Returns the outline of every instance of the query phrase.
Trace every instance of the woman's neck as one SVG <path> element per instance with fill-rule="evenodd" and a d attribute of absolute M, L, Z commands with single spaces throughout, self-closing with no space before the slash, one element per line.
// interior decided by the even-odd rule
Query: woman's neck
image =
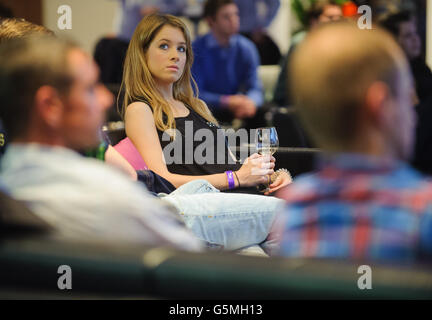
<path fill-rule="evenodd" d="M 189 111 L 188 110 L 184 105 L 182 102 L 178 101 L 174 98 L 173 91 L 173 84 L 166 85 L 162 84 L 159 83 L 157 87 L 160 93 L 170 107 L 175 117 L 179 116 L 183 116 L 187 115 Z"/>
<path fill-rule="evenodd" d="M 173 85 L 172 83 L 167 85 L 163 84 L 158 84 L 158 89 L 164 99 L 168 101 L 172 101 L 174 100 L 173 93 Z"/>

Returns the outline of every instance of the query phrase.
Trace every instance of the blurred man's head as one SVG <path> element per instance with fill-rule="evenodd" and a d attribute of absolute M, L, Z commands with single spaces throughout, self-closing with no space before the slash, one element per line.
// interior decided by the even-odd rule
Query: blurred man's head
<path fill-rule="evenodd" d="M 389 155 L 400 158 L 407 158 L 411 152 L 414 121 L 413 109 L 410 103 L 410 96 L 412 85 L 408 66 L 403 53 L 390 35 L 379 29 L 361 30 L 353 23 L 341 22 L 332 24 L 326 24 L 311 32 L 295 51 L 291 64 L 291 91 L 303 122 L 317 144 L 325 150 L 332 152 L 360 152 L 381 155 Z"/>
<path fill-rule="evenodd" d="M 240 22 L 239 11 L 237 6 L 233 0 L 207 0 L 204 6 L 204 17 L 207 21 L 212 31 L 218 35 L 225 37 L 230 37 L 235 34 L 239 32 Z"/>
<path fill-rule="evenodd" d="M 394 13 L 383 17 L 379 20 L 379 24 L 393 34 L 397 41 L 404 51 L 407 56 L 409 60 L 419 57 L 421 53 L 421 42 L 420 37 L 417 31 L 417 26 L 416 21 L 413 15 L 408 11 L 402 11 L 400 12 Z"/>
<path fill-rule="evenodd" d="M 40 25 L 34 24 L 23 19 L 8 18 L 6 19 L 0 19 L 0 43 L 9 40 L 34 35 L 54 35 L 54 32 Z"/>
<path fill-rule="evenodd" d="M 12 142 L 35 142 L 44 144 L 64 146 L 76 150 L 81 150 L 95 146 L 99 143 L 99 130 L 104 120 L 105 110 L 112 104 L 112 96 L 105 88 L 98 83 L 98 70 L 91 58 L 74 44 L 51 37 L 27 37 L 6 42 L 0 46 L 0 102 L 1 100 L 0 116 Z"/>
<path fill-rule="evenodd" d="M 319 24 L 327 22 L 335 21 L 339 20 L 343 18 L 343 14 L 342 9 L 335 1 L 329 0 L 319 0 L 314 2 L 311 7 L 308 11 L 307 15 L 307 19 L 309 24 L 309 28 L 313 28 Z"/>

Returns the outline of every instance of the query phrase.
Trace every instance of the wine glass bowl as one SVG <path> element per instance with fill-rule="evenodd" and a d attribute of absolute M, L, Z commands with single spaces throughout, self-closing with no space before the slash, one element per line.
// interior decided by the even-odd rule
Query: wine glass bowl
<path fill-rule="evenodd" d="M 279 141 L 276 129 L 275 127 L 268 127 L 266 128 L 260 128 L 256 129 L 255 144 L 256 149 L 258 154 L 265 155 L 273 155 L 277 150 L 279 146 Z"/>
<path fill-rule="evenodd" d="M 273 155 L 277 150 L 279 146 L 279 141 L 276 129 L 275 127 L 268 127 L 264 128 L 257 128 L 255 138 L 255 145 L 257 153 L 261 155 Z M 257 186 L 260 192 L 264 192 L 268 191 L 269 187 L 268 183 Z"/>

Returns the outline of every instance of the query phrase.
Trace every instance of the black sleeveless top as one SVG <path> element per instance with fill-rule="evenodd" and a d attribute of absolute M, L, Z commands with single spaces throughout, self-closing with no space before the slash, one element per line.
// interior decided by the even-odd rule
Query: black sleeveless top
<path fill-rule="evenodd" d="M 192 109 L 188 107 L 189 113 L 186 117 L 175 117 L 176 127 L 176 131 L 174 140 L 171 139 L 170 134 L 157 130 L 163 152 L 168 170 L 172 173 L 186 175 L 206 175 L 220 173 L 230 170 L 234 171 L 239 169 L 242 165 L 230 156 L 228 146 L 224 132 L 219 126 L 207 121 Z"/>
<path fill-rule="evenodd" d="M 184 117 L 176 117 L 176 135 L 173 141 L 168 134 L 157 129 L 159 139 L 164 155 L 168 171 L 172 173 L 192 176 L 216 174 L 231 170 L 235 171 L 239 170 L 242 164 L 232 159 L 228 152 L 228 144 L 224 132 L 219 126 L 207 121 L 203 118 L 191 108 L 185 105 L 189 111 L 188 115 Z M 232 193 L 230 192 L 239 193 L 260 194 L 255 187 L 242 187 L 239 188 L 223 190 L 223 192 Z M 150 104 L 144 100 L 139 101 L 145 103 L 150 106 Z"/>

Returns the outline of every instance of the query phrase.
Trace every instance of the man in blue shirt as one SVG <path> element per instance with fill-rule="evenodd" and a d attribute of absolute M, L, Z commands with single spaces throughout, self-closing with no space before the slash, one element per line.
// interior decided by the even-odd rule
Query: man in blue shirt
<path fill-rule="evenodd" d="M 294 52 L 291 64 L 291 89 L 295 103 L 305 126 L 315 141 L 327 154 L 316 173 L 301 176 L 280 194 L 287 202 L 281 226 L 283 237 L 280 253 L 286 256 L 378 260 L 405 262 L 432 256 L 432 183 L 403 162 L 410 156 L 413 143 L 414 115 L 412 96 L 413 86 L 408 64 L 402 50 L 390 35 L 376 28 L 372 30 L 361 30 L 354 24 L 344 22 L 323 25 L 312 31 Z"/>
<path fill-rule="evenodd" d="M 205 101 L 218 119 L 222 121 L 229 121 L 234 118 L 243 119 L 253 117 L 263 102 L 262 85 L 257 73 L 257 69 L 259 65 L 259 56 L 254 44 L 246 38 L 238 34 L 239 28 L 239 16 L 238 9 L 233 0 L 208 0 L 204 7 L 204 15 L 210 27 L 210 32 L 196 40 L 193 44 L 195 58 L 192 71 L 199 88 L 199 97 Z"/>
<path fill-rule="evenodd" d="M 120 9 L 117 14 L 115 23 L 118 37 L 129 42 L 136 27 L 143 17 L 149 14 L 160 12 L 163 13 L 177 15 L 181 15 L 187 4 L 187 0 L 118 0 L 119 2 Z"/>
<path fill-rule="evenodd" d="M 280 0 L 234 0 L 239 9 L 240 17 L 240 32 L 246 32 L 261 31 L 269 26 L 276 15 L 280 6 Z"/>
<path fill-rule="evenodd" d="M 270 65 L 279 64 L 281 56 L 281 54 L 277 45 L 267 33 L 266 30 L 274 19 L 280 6 L 280 0 L 234 0 L 239 9 L 240 21 L 240 33 L 244 35 L 254 42 L 259 52 L 262 65 Z"/>

